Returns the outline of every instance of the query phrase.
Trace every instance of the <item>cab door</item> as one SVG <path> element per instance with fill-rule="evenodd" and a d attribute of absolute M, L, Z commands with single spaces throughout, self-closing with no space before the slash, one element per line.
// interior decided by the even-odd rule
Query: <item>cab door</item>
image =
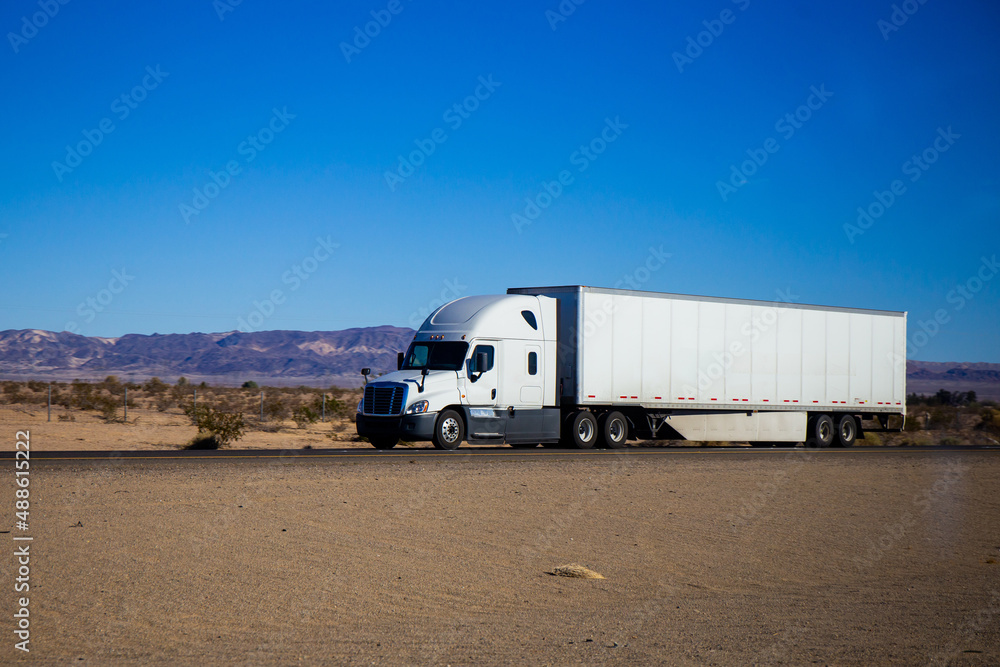
<path fill-rule="evenodd" d="M 464 370 L 465 389 L 464 393 L 468 408 L 468 440 L 486 443 L 502 443 L 506 430 L 506 412 L 498 407 L 500 399 L 500 358 L 501 346 L 497 340 L 478 340 L 473 342 Z M 477 369 L 477 354 L 485 354 L 486 362 L 485 368 Z"/>
<path fill-rule="evenodd" d="M 476 340 L 470 347 L 470 353 L 466 360 L 464 369 L 465 379 L 465 392 L 467 404 L 471 407 L 494 407 L 498 405 L 500 366 L 499 352 L 500 346 L 497 340 Z M 481 372 L 473 372 L 474 361 L 480 353 L 485 354 L 487 359 L 486 369 Z"/>

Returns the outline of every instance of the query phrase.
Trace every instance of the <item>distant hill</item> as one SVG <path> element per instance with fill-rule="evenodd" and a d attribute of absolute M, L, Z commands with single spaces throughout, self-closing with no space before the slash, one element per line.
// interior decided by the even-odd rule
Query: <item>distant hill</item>
<path fill-rule="evenodd" d="M 990 363 L 931 362 L 907 360 L 907 393 L 932 394 L 942 388 L 951 391 L 975 391 L 978 398 L 985 399 L 1000 400 L 1000 364 Z"/>
<path fill-rule="evenodd" d="M 274 385 L 357 386 L 363 382 L 359 370 L 367 365 L 377 374 L 395 370 L 396 353 L 405 350 L 415 333 L 412 329 L 387 326 L 328 332 L 282 331 L 136 335 L 131 334 L 116 338 L 85 337 L 67 332 L 57 333 L 39 330 L 9 330 L 0 332 L 0 379 L 101 379 L 112 374 L 124 379 L 144 380 L 155 375 L 171 383 L 181 376 L 197 382 L 205 381 L 211 384 L 239 385 L 248 380 Z M 925 362 L 911 360 L 907 362 L 907 392 L 931 394 L 942 388 L 952 391 L 975 391 L 979 397 L 1000 400 L 1000 363 Z"/>
<path fill-rule="evenodd" d="M 138 380 L 156 376 L 173 383 L 181 375 L 192 381 L 234 385 L 250 380 L 276 385 L 355 386 L 363 382 L 359 369 L 368 365 L 377 374 L 395 370 L 397 352 L 404 351 L 413 337 L 414 330 L 390 326 L 327 332 L 282 331 L 136 335 L 131 334 L 116 338 L 87 337 L 67 332 L 58 333 L 38 330 L 9 330 L 0 332 L 0 377 L 7 379 L 102 379 L 109 375 Z"/>

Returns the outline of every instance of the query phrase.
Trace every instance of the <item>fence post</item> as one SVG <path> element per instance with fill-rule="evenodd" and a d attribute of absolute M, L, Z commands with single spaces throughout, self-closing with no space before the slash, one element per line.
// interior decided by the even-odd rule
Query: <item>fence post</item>
<path fill-rule="evenodd" d="M 195 418 L 197 418 L 197 391 L 195 388 L 193 391 L 193 413 Z"/>
<path fill-rule="evenodd" d="M 48 417 L 47 421 L 51 422 L 51 410 L 52 386 L 50 381 L 48 388 L 48 403 L 47 401 L 48 409 Z"/>
<path fill-rule="evenodd" d="M 128 390 L 127 385 L 124 389 L 124 414 L 123 421 L 127 423 L 127 408 L 128 394 Z"/>
<path fill-rule="evenodd" d="M 265 392 L 261 391 L 260 396 L 260 419 L 259 417 L 260 422 L 264 422 L 264 393 Z"/>
<path fill-rule="evenodd" d="M 325 416 L 326 396 L 324 391 L 323 395 L 322 404 L 322 414 L 321 421 L 325 423 Z"/>

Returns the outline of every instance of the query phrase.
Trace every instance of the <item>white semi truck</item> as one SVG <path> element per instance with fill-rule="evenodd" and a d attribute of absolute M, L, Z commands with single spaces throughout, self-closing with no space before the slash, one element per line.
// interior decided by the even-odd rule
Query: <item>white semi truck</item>
<path fill-rule="evenodd" d="M 431 441 L 439 449 L 455 449 L 462 443 L 621 448 L 630 440 L 659 439 L 787 444 L 803 442 L 816 447 L 853 445 L 863 429 L 900 430 L 905 416 L 906 313 L 574 286 L 509 289 L 506 295 L 462 297 L 440 307 L 421 325 L 407 351 L 399 354 L 398 370 L 369 381 L 370 369 L 361 369 L 367 381 L 357 411 L 357 432 L 379 449 L 389 449 L 401 441 Z"/>

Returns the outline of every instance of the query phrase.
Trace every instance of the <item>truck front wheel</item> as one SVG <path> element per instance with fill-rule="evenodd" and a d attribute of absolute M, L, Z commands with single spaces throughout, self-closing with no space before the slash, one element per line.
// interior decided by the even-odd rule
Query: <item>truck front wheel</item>
<path fill-rule="evenodd" d="M 628 425 L 626 419 L 620 412 L 614 411 L 601 416 L 599 423 L 599 430 L 603 445 L 607 448 L 619 449 L 627 447 Z"/>
<path fill-rule="evenodd" d="M 452 410 L 446 410 L 441 413 L 436 421 L 435 430 L 433 436 L 433 443 L 435 448 L 449 450 L 453 450 L 458 448 L 464 438 L 464 425 L 461 416 L 456 412 Z"/>

